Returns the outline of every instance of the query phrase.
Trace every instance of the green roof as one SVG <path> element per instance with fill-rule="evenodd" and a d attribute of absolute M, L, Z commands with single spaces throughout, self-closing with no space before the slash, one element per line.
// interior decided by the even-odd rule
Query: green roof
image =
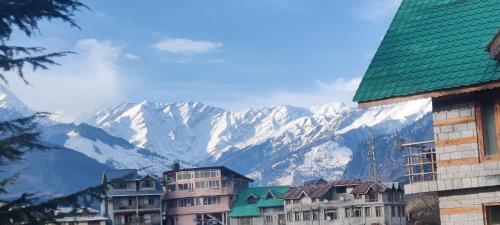
<path fill-rule="evenodd" d="M 403 0 L 399 9 L 393 20 L 360 85 L 354 97 L 354 101 L 361 102 L 366 102 L 398 97 L 416 95 L 436 91 L 475 85 L 492 81 L 500 80 L 500 66 L 485 49 L 499 31 L 500 25 L 500 0 Z"/>
<path fill-rule="evenodd" d="M 289 190 L 289 186 L 270 186 L 268 187 L 262 187 L 248 188 L 244 189 L 237 193 L 236 198 L 233 204 L 229 215 L 232 217 L 255 217 L 260 216 L 260 208 L 268 207 L 272 207 L 283 206 L 283 201 L 282 196 Z M 246 200 L 251 196 L 257 197 L 257 202 L 252 204 Z M 267 198 L 269 192 L 271 192 L 274 198 Z"/>

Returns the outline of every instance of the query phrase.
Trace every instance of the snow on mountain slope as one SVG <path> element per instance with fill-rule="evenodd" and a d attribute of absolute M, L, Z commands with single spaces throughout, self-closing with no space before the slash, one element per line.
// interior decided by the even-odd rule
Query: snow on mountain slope
<path fill-rule="evenodd" d="M 136 168 L 148 167 L 149 171 L 158 174 L 166 170 L 173 160 L 181 160 L 182 164 L 190 166 L 203 165 L 224 165 L 255 178 L 263 184 L 290 184 L 318 176 L 334 179 L 344 176 L 347 168 L 351 168 L 348 174 L 359 174 L 364 171 L 363 146 L 367 132 L 373 132 L 375 136 L 387 137 L 386 142 L 404 127 L 413 126 L 415 122 L 429 115 L 431 104 L 428 99 L 366 109 L 356 109 L 340 103 L 329 103 L 309 108 L 282 106 L 236 111 L 231 111 L 192 101 L 169 104 L 145 101 L 138 103 L 126 103 L 107 109 L 101 109 L 89 117 L 88 123 L 74 124 L 53 123 L 44 125 L 44 137 L 46 141 L 71 149 L 110 167 L 119 168 Z M 0 89 L 0 118 L 10 115 L 22 115 L 31 111 L 8 91 Z M 393 162 L 394 167 L 400 162 Z"/>
<path fill-rule="evenodd" d="M 21 101 L 16 97 L 6 88 L 4 86 L 0 85 L 0 120 L 7 120 L 31 115 L 35 112 L 29 108 Z"/>
<path fill-rule="evenodd" d="M 381 128 L 388 132 L 429 112 L 431 103 L 427 100 L 419 100 L 414 102 L 385 106 L 367 110 L 359 110 L 348 107 L 341 103 L 330 103 L 308 109 L 290 106 L 280 106 L 272 108 L 253 109 L 234 112 L 214 107 L 198 102 L 191 102 L 167 104 L 150 102 L 132 103 L 123 104 L 113 108 L 100 110 L 88 119 L 88 123 L 101 128 L 115 136 L 124 138 L 138 147 L 152 149 L 160 155 L 168 152 L 185 161 L 199 161 L 212 156 L 219 157 L 225 152 L 233 148 L 243 148 L 261 143 L 269 139 L 284 136 L 281 141 L 291 143 L 299 139 L 314 138 L 311 132 L 321 135 L 316 129 L 323 129 L 327 132 L 334 130 L 339 134 L 365 126 L 375 127 L 387 121 L 392 121 Z M 339 119 L 344 122 L 339 124 Z"/>

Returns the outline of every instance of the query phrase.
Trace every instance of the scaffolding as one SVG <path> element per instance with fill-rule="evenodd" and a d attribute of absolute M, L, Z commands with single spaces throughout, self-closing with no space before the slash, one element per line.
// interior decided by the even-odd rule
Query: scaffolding
<path fill-rule="evenodd" d="M 437 180 L 436 155 L 434 145 L 434 141 L 423 141 L 425 142 L 408 143 L 400 144 L 401 148 L 406 151 L 405 155 L 407 162 L 406 166 L 408 174 L 407 175 L 410 184 L 416 182 L 428 181 Z"/>

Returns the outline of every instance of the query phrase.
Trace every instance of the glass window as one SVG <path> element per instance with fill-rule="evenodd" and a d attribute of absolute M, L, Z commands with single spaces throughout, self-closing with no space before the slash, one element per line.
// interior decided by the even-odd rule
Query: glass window
<path fill-rule="evenodd" d="M 365 209 L 365 217 L 371 217 L 371 209 L 372 208 L 368 207 L 363 208 Z"/>
<path fill-rule="evenodd" d="M 294 215 L 294 221 L 297 221 L 295 222 L 300 221 L 300 212 L 295 212 Z"/>
<path fill-rule="evenodd" d="M 319 219 L 319 212 L 320 214 L 319 210 L 313 210 L 313 221 L 318 221 Z"/>
<path fill-rule="evenodd" d="M 485 156 L 489 156 L 496 155 L 498 150 L 497 147 L 496 129 L 495 124 L 495 103 L 494 98 L 489 98 L 491 99 L 487 99 L 480 103 L 481 114 L 482 124 L 483 139 L 484 145 L 484 152 Z"/>
<path fill-rule="evenodd" d="M 329 221 L 337 219 L 337 209 L 325 209 L 324 212 L 324 220 Z"/>
<path fill-rule="evenodd" d="M 382 207 L 381 206 L 377 206 L 376 208 L 375 206 L 376 216 L 377 217 L 381 217 L 382 215 Z"/>
<path fill-rule="evenodd" d="M 303 211 L 303 221 L 309 221 L 310 219 L 310 211 Z"/>
<path fill-rule="evenodd" d="M 486 212 L 487 224 L 490 225 L 500 225 L 500 206 L 487 206 L 486 208 Z"/>
<path fill-rule="evenodd" d="M 286 215 L 286 220 L 291 222 L 292 220 L 292 213 L 291 212 L 287 212 Z"/>
<path fill-rule="evenodd" d="M 272 224 L 273 222 L 273 216 L 265 216 L 264 222 L 266 223 L 264 224 Z"/>

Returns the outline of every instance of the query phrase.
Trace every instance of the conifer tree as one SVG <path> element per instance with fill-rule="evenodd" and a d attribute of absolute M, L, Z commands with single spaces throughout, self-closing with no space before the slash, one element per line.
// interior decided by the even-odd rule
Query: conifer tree
<path fill-rule="evenodd" d="M 29 85 L 28 79 L 24 75 L 24 71 L 27 66 L 34 70 L 47 69 L 51 65 L 56 64 L 55 58 L 67 55 L 71 52 L 47 52 L 42 46 L 17 46 L 9 45 L 10 38 L 14 31 L 18 30 L 30 37 L 40 32 L 38 25 L 41 20 L 61 20 L 74 27 L 79 28 L 74 19 L 75 13 L 82 9 L 89 8 L 78 0 L 0 0 L 0 77 L 6 84 L 10 78 L 6 74 L 13 74 Z M 27 224 L 32 225 L 44 225 L 49 222 L 55 222 L 56 216 L 53 211 L 59 206 L 72 206 L 75 210 L 80 207 L 88 205 L 94 199 L 101 198 L 105 187 L 99 186 L 91 187 L 70 195 L 47 200 L 40 200 L 35 192 L 42 190 L 35 190 L 31 193 L 24 193 L 13 199 L 4 199 L 8 185 L 15 183 L 18 174 L 7 174 L 6 179 L 0 179 L 0 224 L 5 225 Z M 26 152 L 35 150 L 50 151 L 50 147 L 40 140 L 40 127 L 38 123 L 39 119 L 46 117 L 47 113 L 37 113 L 31 116 L 0 122 L 0 173 L 10 173 L 14 171 L 4 171 L 1 167 L 20 161 Z"/>

